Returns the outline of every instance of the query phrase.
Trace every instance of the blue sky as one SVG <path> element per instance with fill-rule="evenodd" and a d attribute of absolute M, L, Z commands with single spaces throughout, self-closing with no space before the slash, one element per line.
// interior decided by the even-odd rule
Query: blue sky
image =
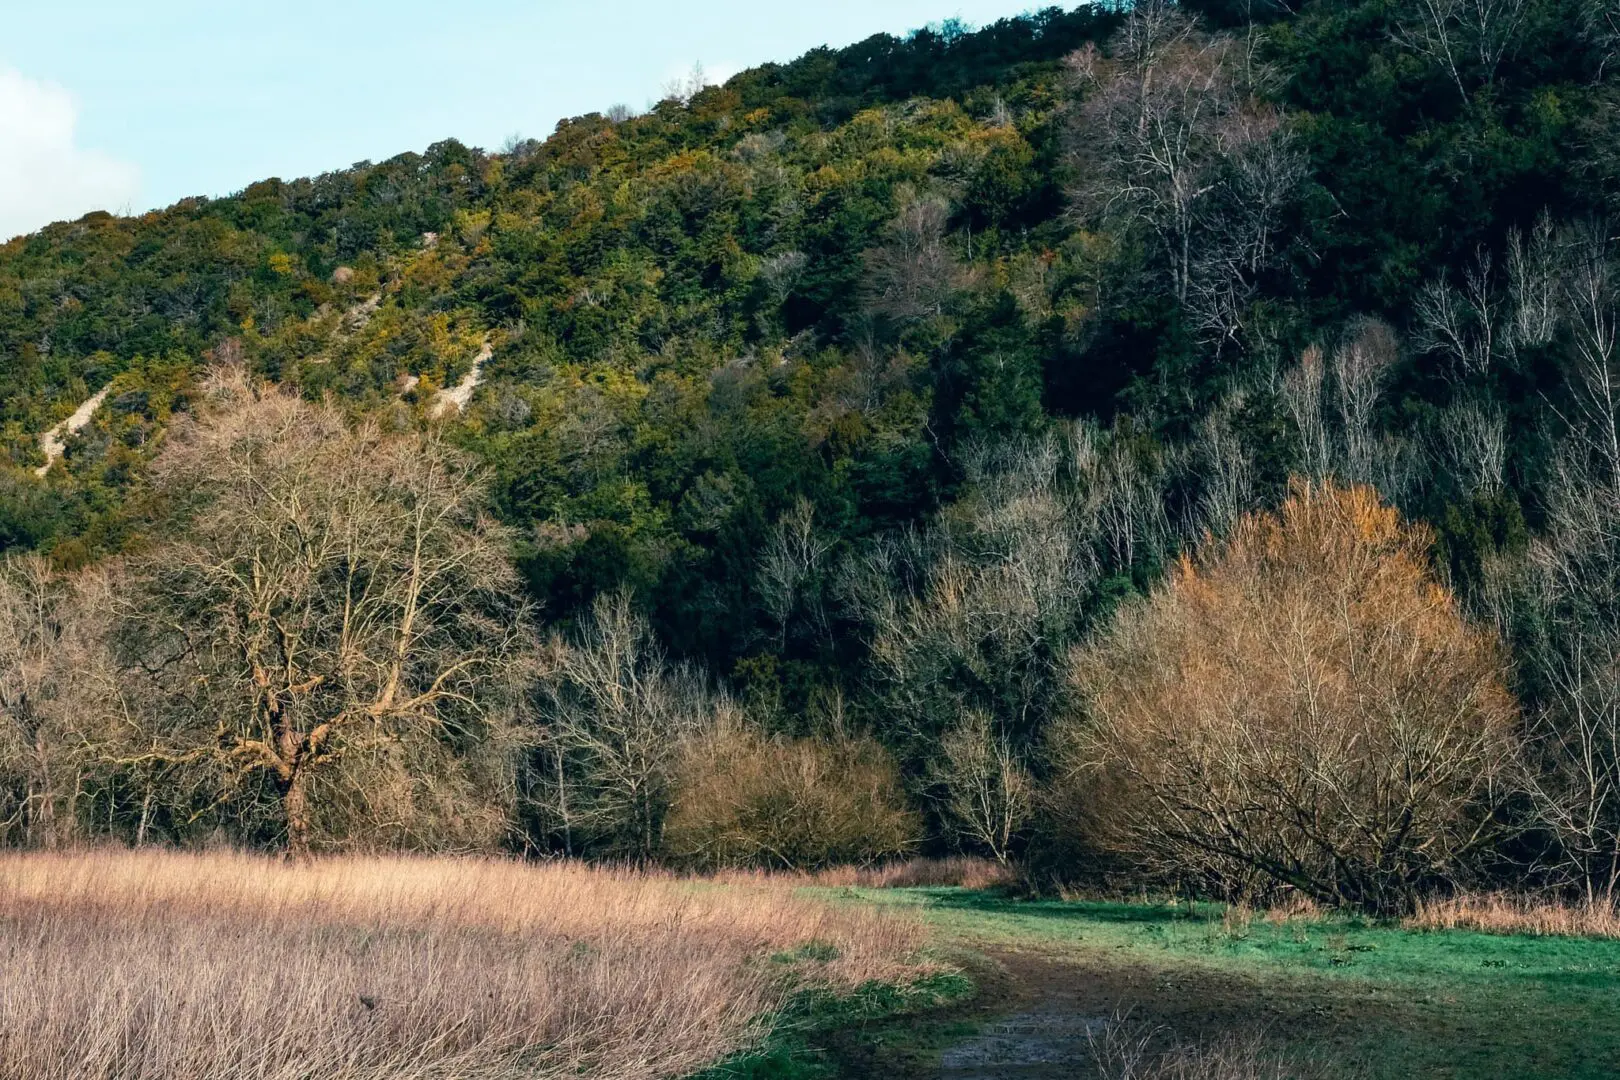
<path fill-rule="evenodd" d="M 195 194 L 222 196 L 266 176 L 296 177 L 386 157 L 448 137 L 495 149 L 511 134 L 544 137 L 559 119 L 622 102 L 642 109 L 674 78 L 700 62 L 713 77 L 770 60 L 787 60 L 818 44 L 844 45 L 879 31 L 901 32 L 954 15 L 977 26 L 1030 8 L 1029 0 L 828 0 L 787 5 L 761 0 L 727 0 L 682 4 L 632 0 L 568 3 L 551 0 L 466 0 L 453 4 L 411 0 L 286 0 L 264 4 L 215 0 L 0 0 L 0 239 L 96 209 L 139 211 Z"/>

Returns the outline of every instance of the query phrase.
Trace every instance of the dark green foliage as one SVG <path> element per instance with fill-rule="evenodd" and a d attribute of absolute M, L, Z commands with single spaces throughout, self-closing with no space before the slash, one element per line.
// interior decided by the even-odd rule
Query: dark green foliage
<path fill-rule="evenodd" d="M 1002 292 L 988 299 L 966 322 L 950 346 L 941 367 L 940 384 L 934 396 L 941 429 L 958 441 L 1002 443 L 1038 434 L 1043 424 L 1042 373 L 1034 328 L 1025 320 L 1011 294 Z"/>

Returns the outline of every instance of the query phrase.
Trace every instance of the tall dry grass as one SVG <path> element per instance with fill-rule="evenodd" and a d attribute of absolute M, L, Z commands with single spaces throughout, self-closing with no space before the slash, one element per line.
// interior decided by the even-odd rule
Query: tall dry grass
<path fill-rule="evenodd" d="M 1325 1080 L 1330 1075 L 1353 1075 L 1348 1069 L 1328 1069 L 1320 1060 L 1283 1053 L 1270 1044 L 1263 1029 L 1238 1031 L 1209 1041 L 1189 1042 L 1172 1039 L 1167 1031 L 1133 1022 L 1128 1016 L 1120 1016 L 1090 1032 L 1087 1040 L 1100 1080 Z"/>
<path fill-rule="evenodd" d="M 899 975 L 921 936 L 918 924 L 892 914 L 824 905 L 772 884 L 717 886 L 634 872 L 481 860 L 353 858 L 292 864 L 239 854 L 94 852 L 0 856 L 0 1075 L 10 1080 L 485 1080 L 568 1077 L 634 1080 L 682 1075 L 747 1047 L 787 991 L 788 965 L 765 959 L 813 943 L 836 948 L 832 961 L 800 961 L 799 976 L 841 987 Z"/>
<path fill-rule="evenodd" d="M 1493 934 L 1512 935 L 1620 938 L 1620 912 L 1607 903 L 1575 903 L 1540 896 L 1490 893 L 1464 895 L 1447 899 L 1420 903 L 1413 915 L 1404 921 L 1409 928 L 1427 930 L 1473 930 Z"/>

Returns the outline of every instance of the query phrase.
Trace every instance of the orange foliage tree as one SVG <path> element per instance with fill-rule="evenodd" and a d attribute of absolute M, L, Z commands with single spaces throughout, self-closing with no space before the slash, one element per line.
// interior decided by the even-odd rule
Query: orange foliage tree
<path fill-rule="evenodd" d="M 1406 908 L 1423 888 L 1456 876 L 1493 835 L 1492 802 L 1516 757 L 1516 705 L 1503 685 L 1501 651 L 1492 636 L 1464 622 L 1452 597 L 1427 570 L 1428 532 L 1405 523 L 1368 488 L 1297 483 L 1278 513 L 1246 515 L 1225 541 L 1208 540 L 1199 556 L 1185 558 L 1152 596 L 1124 610 L 1106 633 L 1071 656 L 1069 675 L 1082 706 L 1055 726 L 1056 805 L 1080 807 L 1077 824 L 1094 843 L 1174 877 L 1193 875 L 1232 894 L 1289 885 L 1319 900 L 1380 911 Z"/>

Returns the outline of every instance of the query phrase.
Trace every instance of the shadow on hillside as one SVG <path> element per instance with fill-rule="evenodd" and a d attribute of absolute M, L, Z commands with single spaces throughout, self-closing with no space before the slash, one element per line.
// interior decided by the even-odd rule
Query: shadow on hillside
<path fill-rule="evenodd" d="M 1213 905 L 1208 913 L 1160 904 L 1133 903 L 1114 901 L 1068 901 L 1018 898 L 992 892 L 957 889 L 917 890 L 926 893 L 930 907 L 971 912 L 979 914 L 1051 919 L 1061 921 L 1080 921 L 1125 924 L 1165 924 L 1191 921 L 1219 911 Z"/>

